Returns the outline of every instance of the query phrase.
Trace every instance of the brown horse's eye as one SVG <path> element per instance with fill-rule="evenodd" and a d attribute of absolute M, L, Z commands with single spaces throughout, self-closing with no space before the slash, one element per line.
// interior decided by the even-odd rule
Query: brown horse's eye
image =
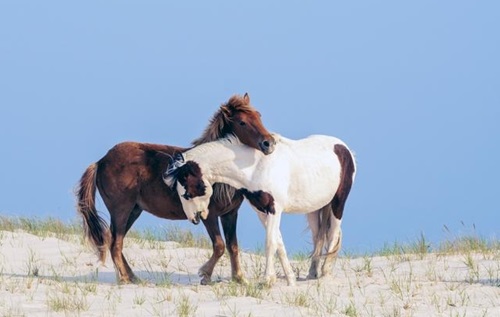
<path fill-rule="evenodd" d="M 240 126 L 244 126 L 247 124 L 243 121 L 240 121 L 239 125 L 240 123 Z"/>

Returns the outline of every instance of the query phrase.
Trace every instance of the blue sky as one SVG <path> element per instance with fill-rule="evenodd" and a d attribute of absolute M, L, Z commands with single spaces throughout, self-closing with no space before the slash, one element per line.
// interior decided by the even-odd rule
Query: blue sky
<path fill-rule="evenodd" d="M 475 231 L 486 238 L 499 238 L 500 155 L 500 3 L 495 1 L 324 1 L 313 3 L 298 1 L 275 2 L 259 1 L 248 2 L 164 1 L 133 2 L 1 1 L 0 6 L 0 179 L 0 215 L 54 217 L 67 221 L 77 219 L 73 189 L 86 167 L 103 156 L 116 143 L 129 140 L 187 146 L 202 133 L 213 113 L 232 95 L 248 92 L 268 129 L 291 138 L 302 138 L 312 134 L 327 134 L 342 138 L 357 154 L 358 174 L 346 207 L 343 224 L 344 250 L 364 251 L 379 248 L 388 243 L 415 240 L 421 233 L 434 243 L 451 237 L 443 228 L 447 226 L 453 235 Z M 292 252 L 312 250 L 304 216 L 284 214 L 281 228 L 288 250 Z M 264 245 L 264 230 L 246 202 L 241 210 L 238 233 L 241 247 L 251 250 Z M 186 222 L 162 220 L 143 214 L 135 226 L 142 227 L 177 225 L 204 232 L 201 226 L 195 227 Z M 100 209 L 107 218 L 107 212 L 101 202 Z"/>

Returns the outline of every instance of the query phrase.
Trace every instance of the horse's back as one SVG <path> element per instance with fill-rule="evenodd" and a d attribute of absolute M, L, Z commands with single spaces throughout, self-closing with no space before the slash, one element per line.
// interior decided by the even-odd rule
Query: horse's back
<path fill-rule="evenodd" d="M 162 173 L 168 164 L 168 156 L 175 152 L 182 151 L 182 148 L 165 145 L 157 144 L 134 142 L 123 142 L 116 145 L 108 151 L 106 155 L 98 161 L 97 186 L 103 199 L 107 205 L 114 205 L 120 200 L 124 199 L 133 202 L 140 198 L 139 195 L 147 191 L 148 186 L 154 185 L 164 187 L 161 178 Z"/>

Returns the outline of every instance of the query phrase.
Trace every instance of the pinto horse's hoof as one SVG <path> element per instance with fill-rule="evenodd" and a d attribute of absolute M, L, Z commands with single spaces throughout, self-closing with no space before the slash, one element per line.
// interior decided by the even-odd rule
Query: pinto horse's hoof
<path fill-rule="evenodd" d="M 296 279 L 294 278 L 290 278 L 292 279 L 287 279 L 287 285 L 292 287 L 296 286 Z"/>
<path fill-rule="evenodd" d="M 266 276 L 263 281 L 260 282 L 259 285 L 260 286 L 264 288 L 270 288 L 275 284 L 277 279 L 276 276 Z"/>

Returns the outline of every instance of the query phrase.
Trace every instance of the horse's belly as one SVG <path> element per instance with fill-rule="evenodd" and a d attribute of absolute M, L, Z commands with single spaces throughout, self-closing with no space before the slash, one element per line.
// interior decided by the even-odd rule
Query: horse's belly
<path fill-rule="evenodd" d="M 300 214 L 313 212 L 323 207 L 331 202 L 335 194 L 335 191 L 329 192 L 322 195 L 318 195 L 310 193 L 302 193 L 294 196 L 290 198 L 284 209 L 284 212 L 289 213 L 300 213 Z"/>
<path fill-rule="evenodd" d="M 306 188 L 298 186 L 289 191 L 286 205 L 284 211 L 290 213 L 308 213 L 320 209 L 331 202 L 338 188 L 338 181 L 332 181 L 318 187 L 312 188 Z"/>
<path fill-rule="evenodd" d="M 289 188 L 284 211 L 288 213 L 308 213 L 320 209 L 331 202 L 338 188 L 340 179 L 340 173 L 336 173 L 334 168 L 329 167 L 323 169 L 314 175 L 309 174 L 309 176 L 296 178 Z"/>

